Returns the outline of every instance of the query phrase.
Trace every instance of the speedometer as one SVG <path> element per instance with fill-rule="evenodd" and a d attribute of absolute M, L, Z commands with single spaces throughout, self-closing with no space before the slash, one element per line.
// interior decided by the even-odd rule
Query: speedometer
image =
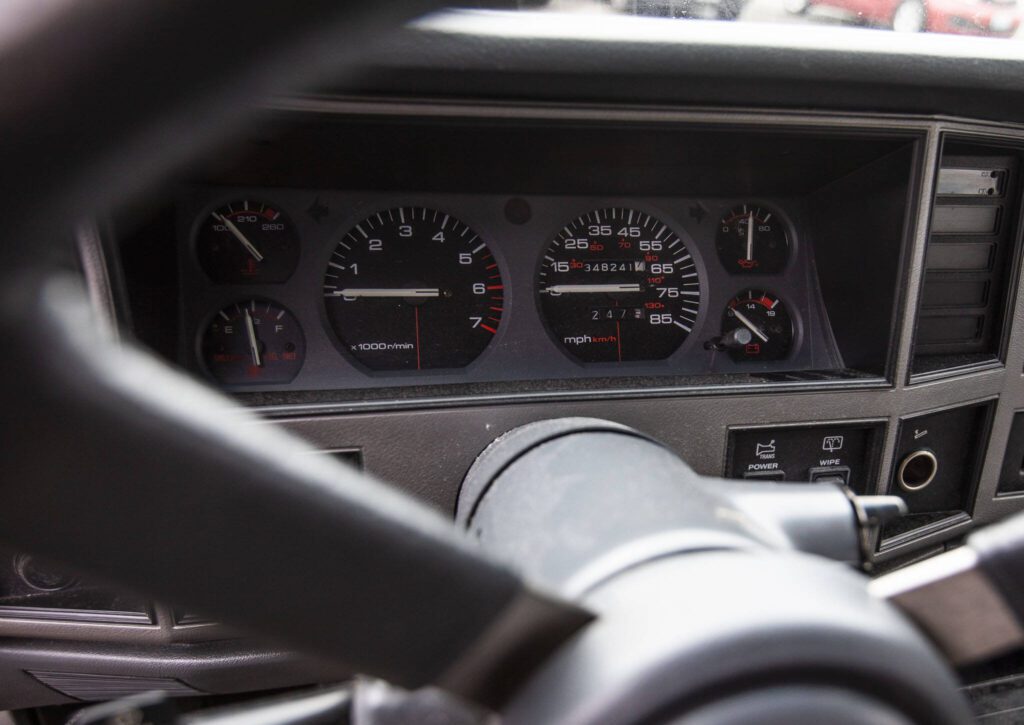
<path fill-rule="evenodd" d="M 616 362 L 664 359 L 676 351 L 692 331 L 700 310 L 700 279 L 696 263 L 683 241 L 662 221 L 643 212 L 625 208 L 606 208 L 588 213 L 569 224 L 553 240 L 544 254 L 538 285 L 541 311 L 553 336 L 570 355 L 583 362 Z"/>

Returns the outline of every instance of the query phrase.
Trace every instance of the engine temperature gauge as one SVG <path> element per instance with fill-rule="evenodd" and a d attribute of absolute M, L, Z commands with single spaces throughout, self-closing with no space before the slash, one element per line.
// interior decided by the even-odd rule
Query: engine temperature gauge
<path fill-rule="evenodd" d="M 299 245 L 297 232 L 285 213 L 269 204 L 243 198 L 213 211 L 202 221 L 196 241 L 196 252 L 202 268 L 214 282 L 221 284 L 259 283 L 280 283 L 286 281 L 295 270 L 299 257 Z"/>
<path fill-rule="evenodd" d="M 780 299 L 764 291 L 751 289 L 742 292 L 729 302 L 723 316 L 722 336 L 716 343 L 715 348 L 728 350 L 731 357 L 737 361 L 779 360 L 788 356 L 792 345 L 794 333 L 791 317 Z"/>
<path fill-rule="evenodd" d="M 282 306 L 266 300 L 251 299 L 233 304 L 217 312 L 204 332 L 201 342 L 201 357 L 208 372 L 222 384 L 231 385 L 285 383 L 292 380 L 302 366 L 305 354 L 305 342 L 302 330 L 294 316 Z"/>

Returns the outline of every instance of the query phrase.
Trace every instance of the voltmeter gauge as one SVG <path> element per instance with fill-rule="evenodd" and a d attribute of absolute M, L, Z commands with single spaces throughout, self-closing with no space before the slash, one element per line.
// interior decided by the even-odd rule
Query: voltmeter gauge
<path fill-rule="evenodd" d="M 785 268 L 789 257 L 789 241 L 784 222 L 770 208 L 744 204 L 731 209 L 720 221 L 716 237 L 716 248 L 721 262 L 728 271 L 737 274 L 764 273 L 779 273 Z"/>
<path fill-rule="evenodd" d="M 212 281 L 222 284 L 255 283 L 279 283 L 288 280 L 296 268 L 299 256 L 298 234 L 285 213 L 272 205 L 247 199 L 229 203 L 211 212 L 201 223 L 196 242 L 196 253 L 200 264 Z"/>
<path fill-rule="evenodd" d="M 291 313 L 278 303 L 260 299 L 252 299 L 235 303 L 217 311 L 201 337 L 200 349 L 202 361 L 209 374 L 221 383 L 227 385 L 262 384 L 278 384 L 290 382 L 299 372 L 305 358 L 305 338 L 299 323 Z"/>
<path fill-rule="evenodd" d="M 785 359 L 789 354 L 792 346 L 794 331 L 792 320 L 784 304 L 779 298 L 761 290 L 749 289 L 739 294 L 729 302 L 723 315 L 722 336 L 716 343 L 717 349 L 726 349 L 735 361 L 761 361 Z"/>

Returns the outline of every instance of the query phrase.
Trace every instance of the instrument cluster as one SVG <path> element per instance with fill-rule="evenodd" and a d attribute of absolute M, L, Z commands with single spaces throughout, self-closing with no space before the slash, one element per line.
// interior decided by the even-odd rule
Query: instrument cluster
<path fill-rule="evenodd" d="M 429 195 L 425 197 L 285 189 L 191 188 L 178 203 L 184 340 L 181 360 L 231 390 L 345 389 L 417 384 L 728 374 L 837 368 L 841 365 L 818 291 L 812 247 L 799 233 L 799 202 L 783 199 L 612 199 L 478 195 Z"/>

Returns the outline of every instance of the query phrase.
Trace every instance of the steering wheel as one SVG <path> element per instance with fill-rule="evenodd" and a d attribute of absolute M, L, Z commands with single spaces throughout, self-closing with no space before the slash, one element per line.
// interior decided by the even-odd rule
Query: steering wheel
<path fill-rule="evenodd" d="M 242 628 L 412 690 L 432 685 L 518 722 L 715 722 L 835 720 L 839 722 L 964 722 L 971 716 L 937 647 L 892 606 L 867 591 L 864 578 L 848 565 L 861 562 L 864 529 L 892 501 L 853 501 L 837 487 L 760 489 L 700 479 L 670 452 L 637 432 L 599 420 L 552 421 L 511 432 L 485 451 L 463 485 L 458 525 L 363 474 L 308 452 L 305 446 L 130 344 L 116 343 L 97 325 L 68 260 L 67 235 L 77 220 L 129 199 L 256 113 L 254 101 L 349 69 L 377 35 L 438 5 L 427 1 L 314 0 L 299 7 L 274 3 L 106 0 L 50 0 L 21 15 L 0 9 L 0 206 L 4 225 L 0 264 L 4 480 L 0 490 L 0 540 L 163 600 L 194 607 Z M 586 486 L 559 468 L 558 451 L 590 462 Z M 623 459 L 648 461 L 640 475 L 622 469 Z M 998 559 L 1009 568 L 1022 557 Z"/>

